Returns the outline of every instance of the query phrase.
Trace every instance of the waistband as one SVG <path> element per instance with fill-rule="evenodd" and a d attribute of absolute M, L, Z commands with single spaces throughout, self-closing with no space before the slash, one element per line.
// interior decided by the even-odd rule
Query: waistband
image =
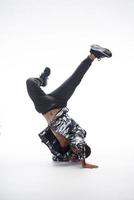
<path fill-rule="evenodd" d="M 55 116 L 56 118 L 62 116 L 63 114 L 68 112 L 70 110 L 66 107 L 62 108 L 58 113 L 57 112 Z"/>
<path fill-rule="evenodd" d="M 66 107 L 62 108 L 59 112 L 57 112 L 53 119 L 49 124 L 49 126 L 57 119 L 69 111 L 70 110 Z"/>

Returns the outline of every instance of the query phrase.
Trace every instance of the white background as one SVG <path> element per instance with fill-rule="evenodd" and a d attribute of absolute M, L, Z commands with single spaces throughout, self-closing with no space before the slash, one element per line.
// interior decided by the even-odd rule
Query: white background
<path fill-rule="evenodd" d="M 109 199 L 116 200 L 132 200 L 134 197 L 133 184 L 134 186 L 134 155 L 133 157 L 134 147 L 133 143 L 134 137 L 134 126 L 133 122 L 134 116 L 134 62 L 133 58 L 134 50 L 134 0 L 96 0 L 92 1 L 88 0 L 17 0 L 0 0 L 0 200 L 41 200 L 64 199 L 105 200 Z M 96 60 L 87 73 L 68 104 L 70 110 L 70 114 L 87 132 L 87 143 L 92 147 L 92 153 L 88 161 L 99 165 L 99 168 L 94 170 L 83 169 L 77 164 L 72 165 L 68 164 L 54 164 L 51 160 L 51 155 L 48 150 L 40 141 L 37 134 L 44 129 L 47 125 L 43 117 L 35 111 L 33 104 L 27 94 L 25 82 L 27 78 L 40 75 L 45 66 L 50 66 L 52 73 L 44 92 L 49 92 L 53 90 L 63 82 L 75 69 L 82 60 L 87 56 L 90 49 L 90 45 L 95 43 L 108 48 L 113 52 L 113 57 L 109 59 L 106 58 L 99 62 Z"/>

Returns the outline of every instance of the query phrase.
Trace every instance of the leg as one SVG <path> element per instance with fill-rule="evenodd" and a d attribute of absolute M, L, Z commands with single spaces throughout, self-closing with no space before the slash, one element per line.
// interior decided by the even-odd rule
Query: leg
<path fill-rule="evenodd" d="M 101 47 L 97 45 L 92 45 L 90 51 L 91 54 L 82 62 L 71 76 L 58 88 L 51 93 L 47 95 L 42 91 L 40 87 L 41 85 L 44 86 L 46 85 L 46 76 L 49 76 L 50 72 L 48 68 L 40 77 L 42 79 L 28 79 L 27 82 L 27 87 L 29 95 L 33 101 L 35 105 L 36 110 L 40 113 L 45 113 L 52 109 L 57 108 L 61 108 L 65 107 L 67 102 L 74 92 L 77 86 L 80 84 L 81 80 L 89 68 L 93 60 L 96 58 L 100 59 L 106 57 L 111 57 L 112 55 L 112 53 L 107 49 Z M 43 80 L 43 84 L 41 83 Z"/>
<path fill-rule="evenodd" d="M 88 56 L 86 59 L 81 62 L 81 63 L 70 77 L 59 87 L 51 93 L 49 94 L 52 96 L 56 98 L 60 98 L 61 100 L 61 98 L 65 101 L 67 102 L 74 92 L 76 88 L 79 84 L 84 75 L 87 71 L 91 65 L 93 60 Z"/>
<path fill-rule="evenodd" d="M 34 102 L 36 102 L 38 98 L 42 96 L 46 96 L 46 95 L 42 89 L 40 87 L 41 83 L 39 79 L 37 78 L 29 78 L 29 80 L 28 78 L 26 82 L 27 88 L 27 90 L 30 97 L 33 101 Z"/>
<path fill-rule="evenodd" d="M 44 113 L 51 108 L 52 104 L 53 104 L 54 100 L 51 96 L 47 95 L 40 87 L 41 86 L 41 82 L 39 78 L 30 78 L 26 81 L 27 89 L 28 93 L 34 104 L 37 111 L 38 112 L 43 114 Z"/>
<path fill-rule="evenodd" d="M 65 100 L 66 101 L 70 100 L 69 99 L 72 95 L 76 88 L 79 84 L 85 73 L 86 73 L 90 66 L 93 60 L 96 58 L 99 60 L 102 58 L 106 57 L 110 58 L 112 55 L 111 51 L 108 49 L 102 47 L 98 45 L 92 45 L 90 51 L 91 54 L 81 63 L 75 71 L 70 78 L 69 78 L 57 89 L 50 94 L 54 96 L 57 98 L 61 98 Z"/>
<path fill-rule="evenodd" d="M 34 103 L 35 107 L 38 112 L 43 114 L 52 109 L 55 107 L 55 108 L 59 107 L 65 107 L 68 100 L 72 95 L 74 91 L 80 82 L 86 72 L 90 66 L 92 62 L 92 60 L 88 57 L 81 63 L 75 71 L 61 86 L 51 93 L 49 94 L 45 94 L 43 90 L 39 87 L 42 86 L 42 80 L 39 78 L 30 78 L 26 81 L 28 93 Z M 42 75 L 44 75 L 43 73 Z"/>

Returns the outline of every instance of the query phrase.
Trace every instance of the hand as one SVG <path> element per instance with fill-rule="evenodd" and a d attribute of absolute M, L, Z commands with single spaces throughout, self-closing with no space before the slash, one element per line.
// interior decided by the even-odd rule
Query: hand
<path fill-rule="evenodd" d="M 98 168 L 98 166 L 96 165 L 86 163 L 85 160 L 82 160 L 81 163 L 83 168 L 90 168 L 88 169 Z"/>
<path fill-rule="evenodd" d="M 83 168 L 88 168 L 93 169 L 94 168 L 98 168 L 98 166 L 96 165 L 86 163 Z"/>

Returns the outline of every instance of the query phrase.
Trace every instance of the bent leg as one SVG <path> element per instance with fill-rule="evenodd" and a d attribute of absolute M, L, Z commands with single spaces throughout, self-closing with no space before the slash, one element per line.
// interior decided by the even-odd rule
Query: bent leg
<path fill-rule="evenodd" d="M 40 81 L 38 78 L 30 78 L 26 81 L 27 89 L 28 93 L 34 104 L 35 108 L 37 111 L 38 112 L 43 114 L 44 113 L 45 113 L 47 107 L 47 110 L 50 106 L 51 108 L 52 101 L 51 97 L 50 97 L 46 94 L 45 93 L 40 87 L 41 82 Z"/>

